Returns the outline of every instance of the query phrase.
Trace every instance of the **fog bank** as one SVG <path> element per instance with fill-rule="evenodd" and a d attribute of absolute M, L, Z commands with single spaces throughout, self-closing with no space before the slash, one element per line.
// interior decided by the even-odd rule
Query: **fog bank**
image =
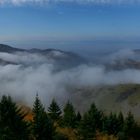
<path fill-rule="evenodd" d="M 3 95 L 3 94 L 10 95 L 16 100 L 25 102 L 29 105 L 31 105 L 34 99 L 37 92 L 44 104 L 50 103 L 51 99 L 54 98 L 58 99 L 61 102 L 69 98 L 70 94 L 68 90 L 69 89 L 88 87 L 91 86 L 91 87 L 103 85 L 128 84 L 126 83 L 140 83 L 140 70 L 136 69 L 111 70 L 109 71 L 106 70 L 104 65 L 100 64 L 86 64 L 71 68 L 59 71 L 54 71 L 56 66 L 53 62 L 54 60 L 49 59 L 43 56 L 38 54 L 22 53 L 8 54 L 10 53 L 0 53 L 0 59 L 13 63 L 5 65 L 0 65 L 0 94 Z M 125 57 L 124 52 L 123 52 L 117 54 L 109 56 L 108 58 L 112 57 L 115 58 L 119 55 Z M 127 50 L 125 55 L 129 54 L 133 55 L 133 53 Z"/>

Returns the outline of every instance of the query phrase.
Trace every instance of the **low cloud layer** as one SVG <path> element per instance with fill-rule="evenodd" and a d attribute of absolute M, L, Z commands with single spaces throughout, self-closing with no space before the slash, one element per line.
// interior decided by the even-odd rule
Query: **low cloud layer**
<path fill-rule="evenodd" d="M 9 64 L 0 66 L 0 91 L 1 95 L 4 94 L 10 95 L 17 100 L 25 102 L 30 105 L 33 101 L 36 93 L 38 92 L 40 97 L 44 103 L 44 104 L 48 104 L 53 97 L 57 98 L 60 102 L 64 100 L 69 98 L 70 94 L 69 91 L 75 88 L 92 87 L 100 85 L 110 85 L 130 83 L 140 83 L 140 70 L 132 69 L 126 69 L 118 71 L 113 70 L 109 71 L 106 71 L 104 65 L 82 65 L 69 69 L 58 71 L 54 71 L 56 66 L 49 60 L 45 57 L 37 54 L 23 53 L 12 54 L 6 53 L 0 53 L 0 59 L 13 63 Z M 117 56 L 123 54 L 124 57 L 124 53 L 125 52 L 116 54 Z M 125 54 L 131 54 L 129 50 Z"/>

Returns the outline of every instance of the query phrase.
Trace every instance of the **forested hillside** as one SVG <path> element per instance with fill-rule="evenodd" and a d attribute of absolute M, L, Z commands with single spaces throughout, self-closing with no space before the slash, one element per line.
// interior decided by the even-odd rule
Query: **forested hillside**
<path fill-rule="evenodd" d="M 48 108 L 44 108 L 44 107 L 39 98 L 37 94 L 32 108 L 31 114 L 26 113 L 26 111 L 23 112 L 23 109 L 16 104 L 9 96 L 2 96 L 0 103 L 0 140 L 140 140 L 140 125 L 135 119 L 132 113 L 128 112 L 127 116 L 125 118 L 121 112 L 117 114 L 112 112 L 107 115 L 103 111 L 98 109 L 94 103 L 92 103 L 89 109 L 85 113 L 81 115 L 80 112 L 75 111 L 74 107 L 71 102 L 67 101 L 67 103 L 63 106 L 65 107 L 61 109 L 54 98 Z"/>

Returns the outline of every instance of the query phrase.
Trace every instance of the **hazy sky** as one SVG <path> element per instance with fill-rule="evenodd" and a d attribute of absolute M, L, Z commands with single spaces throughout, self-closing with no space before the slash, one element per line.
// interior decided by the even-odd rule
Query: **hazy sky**
<path fill-rule="evenodd" d="M 0 43 L 4 43 L 13 45 L 21 47 L 60 47 L 88 46 L 103 45 L 108 42 L 112 44 L 119 43 L 121 47 L 123 44 L 128 45 L 134 45 L 139 46 L 140 34 L 140 0 L 0 0 Z"/>

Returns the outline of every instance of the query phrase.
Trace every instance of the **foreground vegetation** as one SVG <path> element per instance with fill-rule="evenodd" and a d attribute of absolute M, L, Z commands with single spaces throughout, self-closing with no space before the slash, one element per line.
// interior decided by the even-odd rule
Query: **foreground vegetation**
<path fill-rule="evenodd" d="M 13 100 L 8 96 L 2 96 L 0 103 L 0 140 L 140 140 L 140 126 L 135 120 L 130 111 L 125 118 L 122 113 L 116 114 L 111 112 L 108 116 L 102 111 L 98 109 L 94 103 L 92 103 L 88 111 L 82 115 L 78 112 L 76 112 L 72 104 L 68 101 L 64 107 L 63 112 L 57 103 L 53 98 L 52 102 L 46 111 L 37 95 L 35 99 L 32 111 L 31 119 L 25 119 L 29 115 L 22 111 L 22 108 L 19 108 Z"/>

